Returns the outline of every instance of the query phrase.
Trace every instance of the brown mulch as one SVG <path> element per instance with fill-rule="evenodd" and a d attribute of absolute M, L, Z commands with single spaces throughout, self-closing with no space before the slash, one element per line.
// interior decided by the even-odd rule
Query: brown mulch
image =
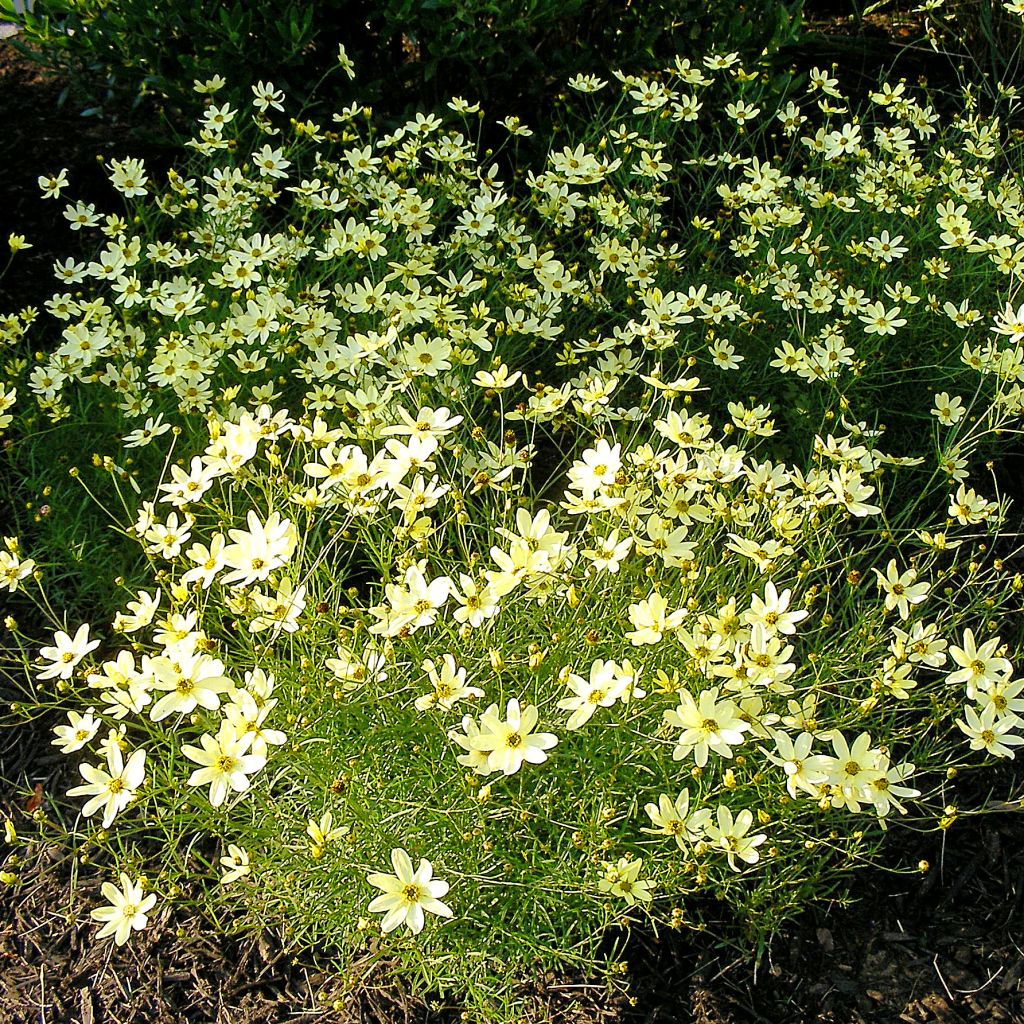
<path fill-rule="evenodd" d="M 523 981 L 524 1021 L 566 1024 L 812 1024 L 1019 1024 L 1024 1021 L 1024 814 L 1019 810 L 984 816 L 956 827 L 942 840 L 932 835 L 914 854 L 933 848 L 935 865 L 926 875 L 866 875 L 855 882 L 852 907 L 825 913 L 819 909 L 786 927 L 757 966 L 708 934 L 672 933 L 633 935 L 626 944 L 628 992 L 615 994 L 583 977 L 542 975 Z M 87 869 L 73 882 L 69 855 L 55 848 L 30 852 L 17 885 L 0 890 L 0 1022 L 8 1024 L 271 1024 L 288 1021 L 300 1024 L 453 1024 L 464 1019 L 457 1005 L 411 995 L 388 978 L 386 970 L 324 951 L 302 952 L 285 949 L 271 930 L 239 937 L 218 936 L 201 918 L 182 908 L 164 909 L 124 947 L 97 941 L 86 908 L 95 903 L 98 879 Z"/>
<path fill-rule="evenodd" d="M 1024 1024 L 1024 810 L 1018 807 L 958 823 L 946 836 L 927 835 L 901 855 L 908 866 L 925 857 L 933 865 L 926 874 L 867 874 L 855 882 L 850 907 L 812 910 L 783 929 L 757 967 L 711 934 L 675 933 L 632 937 L 627 945 L 629 994 L 614 994 L 585 978 L 544 976 L 523 980 L 524 1020 L 562 1024 L 900 1024 Z M 0 888 L 0 1024 L 308 1024 L 451 1024 L 462 1019 L 459 1007 L 411 995 L 390 981 L 384 967 L 355 964 L 323 950 L 302 953 L 285 949 L 271 931 L 238 937 L 217 936 L 203 920 L 179 908 L 163 911 L 124 948 L 96 942 L 87 909 L 95 904 L 99 881 L 86 867 L 75 871 L 65 851 L 20 848 L 19 883 Z M 0 313 L 43 300 L 52 290 L 51 262 L 72 252 L 78 238 L 66 230 L 59 203 L 39 201 L 36 176 L 69 167 L 73 196 L 99 201 L 109 194 L 95 156 L 134 151 L 121 127 L 84 121 L 75 111 L 54 107 L 62 85 L 40 75 L 6 43 L 0 41 L 0 202 L 7 230 L 25 234 L 36 247 L 18 255 L 0 290 Z M 6 789 L 7 811 L 27 834 L 23 805 Z M 0 778 L 20 774 L 26 760 L 12 754 Z M 44 760 L 33 774 L 29 758 L 26 781 L 48 783 Z"/>

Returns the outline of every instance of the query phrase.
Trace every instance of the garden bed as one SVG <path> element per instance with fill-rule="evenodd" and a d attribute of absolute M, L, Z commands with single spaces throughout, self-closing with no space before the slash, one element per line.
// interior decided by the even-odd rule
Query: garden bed
<path fill-rule="evenodd" d="M 611 992 L 584 975 L 552 974 L 529 980 L 520 994 L 534 1019 L 571 1021 L 694 1020 L 713 1024 L 766 1020 L 877 1021 L 1013 1021 L 1022 1015 L 1021 951 L 1013 943 L 1021 912 L 1022 818 L 1019 805 L 1008 805 L 913 842 L 904 837 L 886 857 L 906 875 L 873 874 L 856 882 L 850 908 L 816 909 L 782 927 L 754 970 L 743 956 L 729 952 L 736 936 L 724 919 L 718 936 L 713 906 L 705 907 L 705 932 L 634 930 L 624 948 L 626 992 Z M 32 861 L 20 865 L 19 885 L 3 892 L 1 1011 L 14 1021 L 56 1018 L 87 1024 L 176 1021 L 185 1013 L 219 1021 L 321 1020 L 458 1020 L 462 1008 L 450 999 L 412 999 L 388 981 L 386 959 L 360 978 L 359 966 L 324 949 L 315 954 L 287 953 L 270 932 L 236 939 L 217 938 L 198 915 L 156 912 L 149 928 L 123 949 L 95 943 L 88 915 L 101 880 L 59 847 L 35 843 Z M 0 42 L 0 110 L 13 155 L 3 189 L 16 224 L 35 246 L 4 282 L 3 305 L 42 301 L 49 291 L 36 292 L 55 258 L 67 255 L 66 228 L 35 200 L 37 174 L 67 166 L 81 196 L 105 180 L 95 169 L 96 151 L 123 155 L 122 140 L 101 128 L 78 132 L 80 122 L 65 113 L 46 118 L 57 87 L 37 77 Z M 35 748 L 21 737 L 9 747 L 2 775 L 40 788 L 28 806 L 12 790 L 4 799 L 16 829 L 74 781 L 50 751 L 48 733 Z M 998 777 L 1005 794 L 1017 792 L 1011 772 Z"/>

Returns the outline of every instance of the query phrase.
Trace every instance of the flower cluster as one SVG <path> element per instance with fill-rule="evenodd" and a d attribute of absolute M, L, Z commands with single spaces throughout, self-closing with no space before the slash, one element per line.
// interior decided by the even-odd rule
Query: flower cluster
<path fill-rule="evenodd" d="M 197 170 L 157 183 L 138 160 L 111 162 L 111 182 L 135 207 L 160 213 L 146 230 L 74 202 L 65 213 L 72 226 L 104 235 L 94 260 L 58 264 L 63 291 L 46 305 L 62 336 L 49 354 L 15 368 L 7 394 L 31 394 L 57 429 L 95 395 L 117 407 L 118 433 L 81 482 L 109 474 L 132 567 L 111 589 L 113 611 L 32 646 L 35 701 L 65 713 L 53 743 L 78 764 L 83 818 L 98 816 L 112 852 L 158 821 L 173 845 L 208 832 L 213 896 L 258 921 L 280 912 L 304 934 L 376 942 L 403 927 L 433 956 L 427 913 L 463 953 L 484 915 L 493 947 L 511 963 L 539 922 L 582 950 L 613 919 L 652 913 L 697 891 L 777 902 L 859 861 L 897 815 L 931 816 L 925 783 L 983 753 L 1009 757 L 1024 740 L 1024 690 L 994 623 L 1019 593 L 994 552 L 1007 503 L 986 498 L 970 469 L 1023 407 L 1024 311 L 961 292 L 980 266 L 1003 286 L 1019 274 L 1024 205 L 1017 182 L 992 170 L 993 122 L 966 114 L 949 129 L 964 145 L 928 151 L 938 116 L 901 83 L 874 94 L 870 114 L 847 116 L 828 73 L 812 73 L 809 93 L 766 111 L 760 85 L 730 54 L 644 76 L 618 75 L 629 118 L 552 149 L 540 171 L 511 177 L 496 159 L 480 164 L 463 129 L 424 114 L 381 136 L 346 109 L 331 128 L 273 125 L 284 96 L 269 82 L 255 89 L 257 144 L 246 146 L 237 111 L 210 103 L 193 146 Z M 881 425 L 874 387 L 893 362 L 912 364 L 900 383 L 924 398 L 913 433 Z M 99 918 L 118 943 L 145 924 L 154 898 L 125 873 Z M 10 538 L 0 554 L 0 585 L 32 598 L 45 574 Z M 686 231 L 671 215 L 672 182 L 706 174 L 710 183 Z M 743 149 L 770 117 L 807 168 Z M 957 339 L 920 365 L 899 355 L 914 330 Z M 5 342 L 22 342 L 34 315 L 0 322 Z M 156 879 L 169 900 L 196 858 Z M 715 124 L 720 151 L 694 156 L 704 124 Z M 570 83 L 584 100 L 607 84 L 586 75 Z M 53 197 L 68 185 L 57 175 L 41 186 Z M 405 849 L 430 851 L 416 868 Z"/>

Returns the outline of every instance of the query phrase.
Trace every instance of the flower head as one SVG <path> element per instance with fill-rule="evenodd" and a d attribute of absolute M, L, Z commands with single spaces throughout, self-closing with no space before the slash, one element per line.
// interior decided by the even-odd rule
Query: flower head
<path fill-rule="evenodd" d="M 411 860 L 404 849 L 396 848 L 391 851 L 391 862 L 396 874 L 370 873 L 366 880 L 373 886 L 384 891 L 372 900 L 368 909 L 372 912 L 383 912 L 382 931 L 388 933 L 405 924 L 411 934 L 417 934 L 423 929 L 425 921 L 424 911 L 443 917 L 453 917 L 453 911 L 439 899 L 449 891 L 449 883 L 433 878 L 433 870 L 429 861 L 421 859 L 414 873 Z"/>
<path fill-rule="evenodd" d="M 48 679 L 57 678 L 65 680 L 70 678 L 75 668 L 83 658 L 100 644 L 99 640 L 89 640 L 89 623 L 81 625 L 73 638 L 63 631 L 58 631 L 54 637 L 54 645 L 40 649 L 40 656 L 52 663 L 37 673 L 38 679 Z"/>
<path fill-rule="evenodd" d="M 513 698 L 508 701 L 505 719 L 499 718 L 498 705 L 492 704 L 480 719 L 481 733 L 471 741 L 471 749 L 487 753 L 487 766 L 490 771 L 501 771 L 508 775 L 516 773 L 525 761 L 538 765 L 547 759 L 546 751 L 557 744 L 557 736 L 546 733 L 532 733 L 540 716 L 534 704 L 521 709 L 519 701 Z"/>
<path fill-rule="evenodd" d="M 111 905 L 91 910 L 91 918 L 104 924 L 97 934 L 97 939 L 113 935 L 115 943 L 120 946 L 127 941 L 132 931 L 141 931 L 148 923 L 148 913 L 156 903 L 157 898 L 155 894 L 144 895 L 141 879 L 134 884 L 128 875 L 122 872 L 120 875 L 121 889 L 110 882 L 102 883 L 101 892 Z"/>

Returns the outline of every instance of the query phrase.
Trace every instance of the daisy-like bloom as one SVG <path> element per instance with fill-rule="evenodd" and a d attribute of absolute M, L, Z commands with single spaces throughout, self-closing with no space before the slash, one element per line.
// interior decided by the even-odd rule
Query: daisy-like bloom
<path fill-rule="evenodd" d="M 153 700 L 149 690 L 151 679 L 139 671 L 135 664 L 134 654 L 130 651 L 119 651 L 114 661 L 103 662 L 100 672 L 90 673 L 87 677 L 88 686 L 100 690 L 100 700 L 107 705 L 104 709 L 105 713 L 118 720 L 125 718 L 129 713 L 138 714 Z"/>
<path fill-rule="evenodd" d="M 453 911 L 439 899 L 448 892 L 450 887 L 447 882 L 433 878 L 433 870 L 429 861 L 421 859 L 415 873 L 408 854 L 401 847 L 391 850 L 391 862 L 396 874 L 370 873 L 366 879 L 371 885 L 384 891 L 372 900 L 368 908 L 371 912 L 383 912 L 382 931 L 387 934 L 404 924 L 412 935 L 422 931 L 425 923 L 424 911 L 447 918 L 453 917 Z"/>
<path fill-rule="evenodd" d="M 113 173 L 109 177 L 113 187 L 129 198 L 146 195 L 148 179 L 142 161 L 136 158 L 129 158 L 123 161 L 114 159 L 109 162 Z"/>
<path fill-rule="evenodd" d="M 880 754 L 878 758 L 878 777 L 872 781 L 867 790 L 867 794 L 880 820 L 892 809 L 903 815 L 907 813 L 900 799 L 912 799 L 921 795 L 920 791 L 902 784 L 915 772 L 915 765 L 907 762 L 891 766 L 888 755 Z M 884 830 L 886 826 L 883 820 L 881 824 Z"/>
<path fill-rule="evenodd" d="M 617 573 L 621 562 L 628 556 L 633 543 L 632 537 L 627 537 L 620 542 L 618 529 L 614 529 L 607 537 L 595 540 L 593 548 L 581 550 L 581 554 L 589 559 L 592 564 L 592 571 L 596 572 L 605 571 L 612 573 Z"/>
<path fill-rule="evenodd" d="M 249 625 L 249 633 L 271 630 L 272 639 L 276 640 L 282 632 L 293 633 L 299 629 L 299 617 L 306 605 L 305 599 L 306 589 L 303 585 L 295 587 L 290 579 L 284 578 L 279 583 L 276 595 L 271 596 L 258 592 L 251 594 L 253 603 L 259 610 L 260 614 L 256 615 Z"/>
<path fill-rule="evenodd" d="M 473 743 L 481 734 L 480 726 L 472 716 L 466 715 L 461 722 L 462 734 L 453 729 L 447 734 L 450 739 L 468 753 L 456 756 L 456 761 L 480 775 L 487 775 L 492 772 L 488 765 L 489 757 L 489 752 L 475 749 Z M 496 704 L 492 706 L 496 714 Z"/>
<path fill-rule="evenodd" d="M 336 647 L 337 659 L 325 659 L 325 665 L 343 685 L 343 689 L 347 691 L 353 690 L 363 683 L 370 682 L 382 683 L 388 679 L 386 655 L 369 647 L 365 648 L 361 656 L 356 654 L 342 644 Z"/>
<path fill-rule="evenodd" d="M 657 804 L 649 803 L 645 805 L 645 810 L 655 828 L 641 828 L 642 832 L 657 835 L 664 835 L 674 838 L 679 848 L 685 850 L 688 843 L 692 844 L 700 840 L 705 834 L 705 829 L 711 818 L 711 810 L 704 808 L 690 812 L 689 803 L 689 790 L 683 789 L 674 802 L 665 794 L 661 794 Z"/>
<path fill-rule="evenodd" d="M 647 520 L 645 528 L 646 537 L 635 537 L 636 548 L 641 554 L 658 556 L 669 567 L 681 568 L 685 562 L 695 559 L 696 549 L 694 542 L 685 541 L 689 531 L 686 525 L 676 525 L 670 521 L 656 514 L 652 514 Z"/>
<path fill-rule="evenodd" d="M 250 874 L 251 870 L 248 853 L 245 849 L 234 844 L 229 844 L 227 855 L 220 858 L 219 862 L 224 870 L 220 879 L 220 884 L 226 885 Z"/>
<path fill-rule="evenodd" d="M 764 834 L 747 835 L 753 823 L 753 813 L 747 809 L 742 810 L 734 818 L 730 809 L 724 805 L 719 805 L 717 812 L 717 822 L 711 822 L 706 827 L 707 838 L 712 845 L 725 851 L 730 868 L 737 872 L 743 869 L 736 864 L 736 858 L 751 866 L 759 861 L 759 854 L 757 847 L 764 843 L 768 837 Z"/>
<path fill-rule="evenodd" d="M 239 736 L 249 733 L 253 736 L 250 753 L 266 757 L 268 753 L 268 745 L 283 745 L 286 741 L 286 735 L 280 730 L 265 728 L 264 723 L 277 703 L 277 698 L 258 697 L 248 690 L 236 690 L 232 692 L 231 701 L 222 708 L 226 720 Z"/>
<path fill-rule="evenodd" d="M 775 692 L 783 693 L 792 691 L 792 687 L 784 681 L 796 671 L 796 663 L 786 660 L 792 656 L 794 649 L 792 644 L 784 644 L 778 635 L 770 635 L 762 622 L 757 622 L 752 628 L 750 640 L 743 654 L 742 664 L 745 670 L 746 685 L 764 685 Z M 732 672 L 731 666 L 724 667 Z M 717 675 L 721 669 L 716 669 Z"/>
<path fill-rule="evenodd" d="M 907 252 L 909 248 L 900 244 L 904 239 L 904 235 L 900 235 L 890 238 L 888 230 L 883 230 L 880 236 L 873 236 L 866 239 L 864 244 L 873 258 L 882 263 L 888 264 L 903 257 Z"/>
<path fill-rule="evenodd" d="M 653 882 L 638 878 L 643 864 L 641 860 L 622 857 L 616 863 L 602 862 L 602 876 L 598 883 L 599 891 L 624 898 L 630 907 L 638 903 L 649 903 L 653 897 Z"/>
<path fill-rule="evenodd" d="M 978 692 L 987 688 L 992 684 L 1006 681 L 1012 673 L 1013 669 L 1009 660 L 996 654 L 1002 642 L 998 636 L 991 638 L 978 646 L 971 628 L 967 628 L 964 632 L 962 647 L 951 645 L 949 651 L 951 658 L 960 668 L 949 673 L 946 677 L 946 682 L 952 685 L 965 683 L 969 699 L 976 699 Z"/>
<path fill-rule="evenodd" d="M 829 487 L 835 497 L 835 503 L 843 505 L 853 516 L 859 518 L 880 513 L 882 508 L 867 501 L 875 492 L 875 488 L 865 484 L 860 473 L 843 466 L 835 467 L 829 482 Z"/>
<path fill-rule="evenodd" d="M 165 522 L 154 521 L 144 533 L 144 539 L 149 542 L 146 549 L 149 554 L 171 560 L 178 556 L 183 545 L 187 543 L 191 536 L 191 527 L 195 521 L 187 512 L 180 523 L 177 513 L 171 512 Z"/>
<path fill-rule="evenodd" d="M 401 584 L 390 583 L 385 586 L 385 593 L 388 603 L 369 609 L 372 613 L 382 620 L 369 628 L 369 632 L 376 634 L 395 635 L 404 628 L 414 630 L 431 625 L 436 621 L 438 612 L 447 602 L 452 586 L 450 577 L 442 576 L 428 582 L 419 566 L 409 565 Z"/>
<path fill-rule="evenodd" d="M 795 741 L 783 730 L 775 730 L 772 734 L 776 744 L 777 755 L 765 750 L 770 761 L 783 768 L 787 778 L 787 790 L 792 798 L 797 799 L 799 789 L 814 797 L 818 795 L 820 784 L 828 781 L 831 762 L 829 757 L 822 755 L 812 755 L 811 750 L 815 737 L 807 732 L 800 733 Z"/>
<path fill-rule="evenodd" d="M 21 559 L 16 551 L 0 550 L 0 588 L 4 588 L 13 593 L 18 590 L 20 582 L 32 574 L 35 569 L 35 562 L 31 559 Z"/>
<path fill-rule="evenodd" d="M 879 569 L 874 569 L 879 587 L 885 595 L 885 611 L 896 609 L 901 619 L 905 620 L 909 618 L 911 605 L 915 605 L 924 601 L 929 591 L 929 586 L 927 582 L 916 583 L 917 575 L 914 569 L 908 569 L 901 574 L 898 569 L 895 559 L 890 559 L 884 574 Z"/>
<path fill-rule="evenodd" d="M 246 791 L 250 784 L 249 776 L 262 768 L 267 763 L 264 754 L 248 753 L 253 740 L 253 732 L 238 733 L 230 722 L 225 721 L 221 724 L 216 737 L 204 733 L 200 739 L 203 749 L 187 744 L 182 746 L 182 753 L 188 758 L 201 766 L 191 774 L 187 784 L 194 786 L 210 785 L 209 798 L 212 806 L 217 807 L 224 803 L 230 789 L 240 793 Z"/>
<path fill-rule="evenodd" d="M 223 577 L 222 581 L 225 586 L 245 586 L 266 580 L 270 573 L 286 564 L 297 544 L 298 536 L 293 523 L 286 519 L 282 520 L 278 512 L 271 513 L 265 524 L 261 523 L 258 514 L 251 509 L 247 515 L 248 530 L 229 529 L 229 536 L 233 542 L 223 550 L 224 564 L 233 570 Z"/>
<path fill-rule="evenodd" d="M 934 394 L 934 406 L 931 410 L 931 415 L 935 416 L 942 425 L 947 426 L 954 425 L 960 421 L 966 412 L 962 400 L 959 396 L 950 397 L 947 392 Z"/>
<path fill-rule="evenodd" d="M 171 482 L 159 485 L 158 489 L 167 493 L 161 500 L 181 509 L 187 504 L 198 501 L 212 485 L 218 474 L 216 470 L 205 464 L 199 456 L 194 456 L 191 461 L 188 472 L 178 465 L 170 465 Z"/>
<path fill-rule="evenodd" d="M 54 732 L 56 738 L 52 741 L 52 745 L 59 746 L 62 753 L 69 754 L 81 749 L 93 739 L 101 723 L 94 716 L 94 707 L 89 707 L 84 716 L 75 711 L 68 711 L 68 724 L 55 727 Z"/>
<path fill-rule="evenodd" d="M 136 600 L 128 602 L 124 613 L 117 613 L 114 620 L 113 627 L 116 631 L 125 633 L 134 632 L 146 627 L 152 622 L 160 603 L 162 594 L 158 588 L 152 596 L 146 591 L 139 591 Z"/>
<path fill-rule="evenodd" d="M 792 635 L 796 632 L 796 624 L 809 616 L 809 612 L 803 609 L 788 611 L 793 590 L 786 589 L 779 593 L 774 582 L 768 581 L 765 587 L 764 598 L 752 594 L 750 609 L 743 614 L 743 621 L 751 626 L 761 623 L 769 635 L 777 633 Z"/>
<path fill-rule="evenodd" d="M 1012 731 L 1024 724 L 1024 720 L 1013 714 L 1008 714 L 998 718 L 995 708 L 990 704 L 983 709 L 980 714 L 971 706 L 965 706 L 965 720 L 959 718 L 956 722 L 957 726 L 969 737 L 971 750 L 984 750 L 996 757 L 1013 759 L 1015 755 L 1014 747 L 1024 746 L 1024 737 L 1016 734 Z"/>
<path fill-rule="evenodd" d="M 421 667 L 427 674 L 428 679 L 433 687 L 433 691 L 416 699 L 415 706 L 417 710 L 423 711 L 436 706 L 450 712 L 458 700 L 484 696 L 484 691 L 478 687 L 466 685 L 466 668 L 458 667 L 454 657 L 450 654 L 444 654 L 439 667 L 430 659 L 423 660 Z"/>
<path fill-rule="evenodd" d="M 894 639 L 889 646 L 897 660 L 905 660 L 915 664 L 919 663 L 933 668 L 942 667 L 946 662 L 947 658 L 946 654 L 947 642 L 939 633 L 938 628 L 934 623 L 915 622 L 908 633 L 894 626 L 892 628 Z"/>
<path fill-rule="evenodd" d="M 900 317 L 901 307 L 897 305 L 887 309 L 883 302 L 877 301 L 869 304 L 859 318 L 863 325 L 865 334 L 877 334 L 882 336 L 895 335 L 898 328 L 905 326 L 908 321 L 904 318 Z"/>
<path fill-rule="evenodd" d="M 567 84 L 573 89 L 582 93 L 592 93 L 598 91 L 606 86 L 607 82 L 594 75 L 580 73 L 569 79 Z"/>
<path fill-rule="evenodd" d="M 557 744 L 557 737 L 553 734 L 532 732 L 538 721 L 539 713 L 535 705 L 529 705 L 521 709 L 517 698 L 508 700 L 505 720 L 500 718 L 497 704 L 492 704 L 480 718 L 480 734 L 470 741 L 472 750 L 486 753 L 488 771 L 502 771 L 506 776 L 516 773 L 525 761 L 534 764 L 543 763 L 547 758 L 547 751 Z"/>
<path fill-rule="evenodd" d="M 526 508 L 518 508 L 515 520 L 518 534 L 503 527 L 497 527 L 495 533 L 512 541 L 513 560 L 516 560 L 515 551 L 519 548 L 525 547 L 524 568 L 530 572 L 550 572 L 564 550 L 564 543 L 569 534 L 554 530 L 551 526 L 550 512 L 546 509 L 542 509 L 532 516 Z M 500 549 L 492 548 L 491 553 L 493 558 Z"/>
<path fill-rule="evenodd" d="M 153 690 L 169 691 L 152 706 L 150 717 L 155 723 L 174 713 L 189 714 L 199 706 L 213 711 L 220 706 L 220 695 L 228 691 L 233 683 L 224 675 L 224 663 L 201 652 L 168 648 L 168 655 L 144 660 L 144 673 L 151 677 Z"/>
<path fill-rule="evenodd" d="M 575 462 L 569 471 L 570 487 L 588 495 L 592 495 L 599 490 L 613 485 L 621 466 L 621 445 L 617 443 L 610 447 L 605 439 L 600 439 L 594 448 L 589 448 L 582 453 L 581 461 Z"/>
<path fill-rule="evenodd" d="M 489 586 L 481 586 L 471 577 L 464 573 L 460 573 L 461 592 L 453 591 L 453 596 L 461 605 L 453 614 L 454 621 L 467 624 L 474 629 L 480 627 L 486 619 L 492 618 L 499 610 L 500 606 L 498 597 Z"/>
<path fill-rule="evenodd" d="M 54 638 L 54 646 L 45 647 L 40 650 L 40 657 L 52 663 L 39 671 L 36 676 L 41 680 L 57 678 L 67 681 L 72 675 L 75 668 L 86 655 L 100 645 L 100 640 L 89 640 L 89 623 L 81 625 L 73 638 L 63 631 L 56 631 Z"/>
<path fill-rule="evenodd" d="M 861 733 L 850 746 L 843 735 L 837 731 L 833 735 L 831 740 L 835 756 L 830 762 L 828 782 L 832 788 L 832 807 L 845 807 L 853 813 L 859 812 L 861 801 L 870 800 L 869 788 L 880 775 L 878 766 L 880 751 L 871 747 L 871 738 L 867 732 Z"/>
<path fill-rule="evenodd" d="M 661 594 L 655 591 L 649 597 L 638 603 L 630 605 L 628 611 L 630 622 L 635 628 L 625 634 L 634 646 L 649 645 L 659 643 L 665 633 L 677 629 L 682 623 L 687 613 L 685 609 L 679 609 L 667 614 L 668 602 Z"/>
<path fill-rule="evenodd" d="M 697 701 L 687 690 L 680 691 L 680 703 L 678 707 L 664 711 L 664 720 L 669 726 L 683 730 L 676 743 L 673 753 L 673 760 L 682 760 L 693 752 L 696 764 L 700 767 L 706 766 L 711 751 L 725 758 L 732 758 L 732 747 L 741 744 L 751 725 L 740 716 L 739 710 L 732 700 L 718 701 L 718 686 L 701 692 Z"/>
<path fill-rule="evenodd" d="M 215 534 L 211 540 L 209 548 L 199 543 L 193 544 L 185 553 L 186 557 L 195 563 L 195 567 L 186 571 L 181 578 L 182 584 L 188 586 L 199 581 L 203 589 L 208 589 L 212 584 L 217 574 L 225 565 L 224 552 L 226 544 L 226 538 L 221 534 Z"/>
<path fill-rule="evenodd" d="M 58 198 L 62 189 L 68 185 L 68 173 L 66 168 L 59 170 L 57 175 L 41 176 L 37 179 L 39 187 L 44 198 Z"/>
<path fill-rule="evenodd" d="M 148 924 L 148 912 L 156 905 L 157 898 L 155 894 L 144 895 L 141 879 L 134 884 L 128 875 L 122 872 L 119 877 L 121 885 L 120 889 L 111 882 L 105 882 L 101 887 L 102 895 L 108 900 L 109 906 L 98 908 L 91 911 L 91 919 L 103 923 L 103 927 L 97 932 L 97 938 L 104 938 L 112 935 L 117 946 L 123 945 L 128 939 L 133 931 L 142 931 Z"/>
<path fill-rule="evenodd" d="M 988 683 L 974 698 L 982 708 L 990 706 L 994 708 L 997 719 L 1004 716 L 1013 715 L 1024 718 L 1024 681 L 1011 682 L 1007 679 Z"/>
<path fill-rule="evenodd" d="M 998 503 L 990 502 L 982 497 L 972 488 L 966 488 L 962 482 L 955 495 L 951 497 L 948 509 L 948 514 L 956 518 L 958 523 L 962 525 L 974 525 L 982 522 L 991 515 L 998 511 Z"/>
<path fill-rule="evenodd" d="M 631 678 L 620 673 L 615 662 L 598 659 L 592 663 L 588 680 L 574 673 L 569 674 L 566 684 L 575 695 L 558 701 L 557 708 L 573 712 L 565 725 L 568 730 L 575 731 L 588 722 L 595 712 L 598 706 L 607 708 L 612 706 L 625 692 Z"/>
<path fill-rule="evenodd" d="M 310 819 L 307 825 L 307 834 L 310 840 L 310 853 L 313 859 L 317 860 L 321 858 L 325 849 L 328 845 L 341 839 L 350 833 L 350 827 L 345 825 L 335 826 L 333 822 L 333 813 L 328 809 L 321 816 L 319 820 Z"/>
<path fill-rule="evenodd" d="M 143 748 L 136 749 L 125 764 L 121 747 L 117 742 L 106 746 L 107 769 L 85 763 L 78 768 L 87 784 L 68 789 L 68 796 L 87 796 L 91 797 L 82 808 L 83 817 L 89 817 L 102 807 L 104 811 L 102 826 L 108 828 L 118 813 L 131 802 L 145 778 L 145 765 L 146 753 Z"/>
<path fill-rule="evenodd" d="M 496 391 L 505 389 L 515 384 L 522 374 L 518 370 L 510 374 L 509 369 L 504 363 L 500 363 L 493 371 L 477 371 L 471 382 L 480 387 Z"/>

